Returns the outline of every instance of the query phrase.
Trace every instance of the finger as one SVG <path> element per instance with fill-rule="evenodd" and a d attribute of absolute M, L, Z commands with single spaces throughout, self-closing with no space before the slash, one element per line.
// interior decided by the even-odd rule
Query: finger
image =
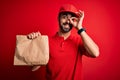
<path fill-rule="evenodd" d="M 28 39 L 31 39 L 31 35 L 29 33 L 27 36 Z"/>
<path fill-rule="evenodd" d="M 40 37 L 41 35 L 41 33 L 39 31 L 37 32 Z"/>
<path fill-rule="evenodd" d="M 83 13 L 85 11 L 79 10 L 79 12 Z"/>
<path fill-rule="evenodd" d="M 34 31 L 33 36 L 33 38 L 32 39 L 36 38 L 36 33 Z"/>
<path fill-rule="evenodd" d="M 34 37 L 34 32 L 33 32 L 29 35 L 31 35 L 31 39 L 35 38 Z"/>
<path fill-rule="evenodd" d="M 79 12 L 77 12 L 77 14 L 82 15 L 84 14 L 84 11 L 79 10 Z"/>
<path fill-rule="evenodd" d="M 31 39 L 32 39 L 32 33 L 30 33 L 29 35 L 28 33 L 28 38 Z"/>
<path fill-rule="evenodd" d="M 39 36 L 37 32 L 35 32 L 34 37 L 35 38 L 37 38 Z"/>
<path fill-rule="evenodd" d="M 80 12 L 78 14 L 80 17 L 84 14 Z"/>
<path fill-rule="evenodd" d="M 81 15 L 84 15 L 84 11 L 80 11 L 82 10 L 79 11 Z"/>
<path fill-rule="evenodd" d="M 31 40 L 32 38 L 32 33 L 29 34 L 30 38 Z"/>
<path fill-rule="evenodd" d="M 82 10 L 77 10 L 79 11 L 75 13 L 79 14 L 83 12 Z"/>
<path fill-rule="evenodd" d="M 69 20 L 72 25 L 74 23 L 71 17 Z"/>
<path fill-rule="evenodd" d="M 39 32 L 36 32 L 35 35 L 36 38 L 41 35 Z"/>

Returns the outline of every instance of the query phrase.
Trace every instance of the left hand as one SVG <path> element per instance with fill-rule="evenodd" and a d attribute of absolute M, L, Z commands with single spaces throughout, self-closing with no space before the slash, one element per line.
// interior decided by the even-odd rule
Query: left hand
<path fill-rule="evenodd" d="M 79 15 L 78 19 L 77 17 L 72 17 L 70 18 L 70 22 L 75 28 L 79 30 L 80 29 L 82 28 L 82 24 L 84 17 L 84 11 L 79 10 L 79 12 L 75 12 Z"/>

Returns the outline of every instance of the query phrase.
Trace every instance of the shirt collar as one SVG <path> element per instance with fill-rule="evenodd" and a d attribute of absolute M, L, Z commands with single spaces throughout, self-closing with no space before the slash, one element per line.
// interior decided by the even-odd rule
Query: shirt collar
<path fill-rule="evenodd" d="M 64 37 L 60 36 L 59 36 L 58 32 L 56 32 L 55 37 L 55 38 L 64 40 Z M 72 37 L 71 33 L 70 35 L 66 40 L 73 38 Z"/>

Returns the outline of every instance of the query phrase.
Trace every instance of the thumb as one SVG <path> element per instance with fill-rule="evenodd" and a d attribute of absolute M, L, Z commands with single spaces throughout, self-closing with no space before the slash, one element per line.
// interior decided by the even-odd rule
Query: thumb
<path fill-rule="evenodd" d="M 37 32 L 40 37 L 41 35 L 41 33 L 39 31 Z"/>
<path fill-rule="evenodd" d="M 69 20 L 72 25 L 74 23 L 71 17 Z"/>

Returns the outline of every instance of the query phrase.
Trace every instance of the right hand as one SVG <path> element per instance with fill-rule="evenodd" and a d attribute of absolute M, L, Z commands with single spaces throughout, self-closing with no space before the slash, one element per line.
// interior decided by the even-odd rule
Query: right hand
<path fill-rule="evenodd" d="M 34 39 L 38 37 L 39 36 L 41 36 L 41 34 L 38 30 L 38 32 L 33 32 L 27 35 L 27 38 L 30 39 Z"/>

